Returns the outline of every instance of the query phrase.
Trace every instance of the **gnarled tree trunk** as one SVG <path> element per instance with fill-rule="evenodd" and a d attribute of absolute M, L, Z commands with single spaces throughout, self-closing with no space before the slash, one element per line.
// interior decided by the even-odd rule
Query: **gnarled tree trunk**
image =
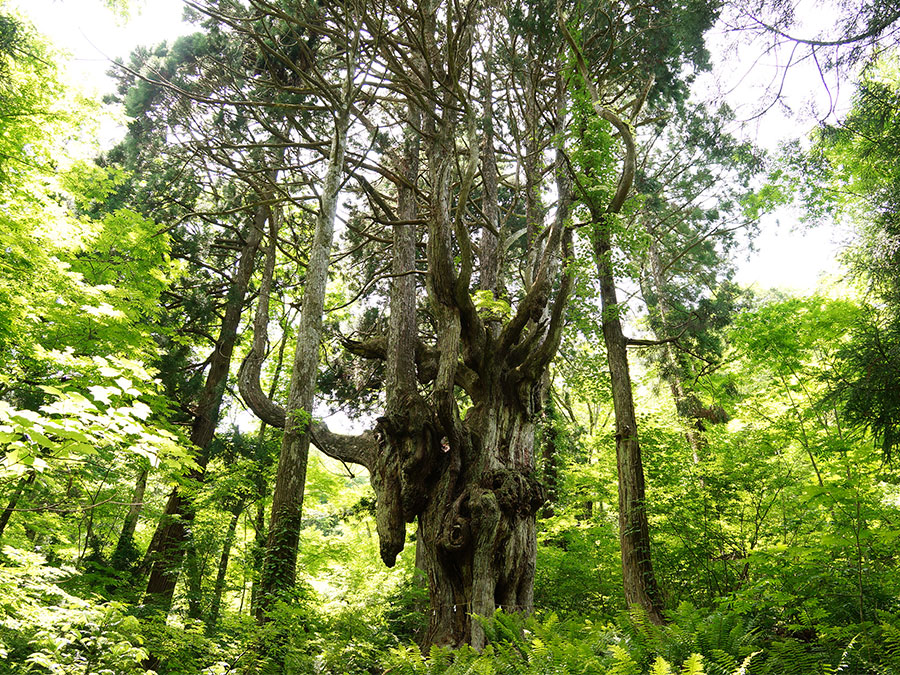
<path fill-rule="evenodd" d="M 470 615 L 491 616 L 497 608 L 528 613 L 533 610 L 533 586 L 536 554 L 535 513 L 544 500 L 543 487 L 533 478 L 534 460 L 535 382 L 516 382 L 502 366 L 487 378 L 491 382 L 466 416 L 464 428 L 469 440 L 461 457 L 447 451 L 433 479 L 424 484 L 431 497 L 418 517 L 424 564 L 429 583 L 431 616 L 424 643 L 455 645 L 467 643 L 480 648 L 484 643 L 483 627 Z"/>

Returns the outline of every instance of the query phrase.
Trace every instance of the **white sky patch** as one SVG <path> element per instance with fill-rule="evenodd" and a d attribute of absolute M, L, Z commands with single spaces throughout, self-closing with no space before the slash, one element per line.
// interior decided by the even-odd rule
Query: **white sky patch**
<path fill-rule="evenodd" d="M 843 275 L 839 259 L 851 236 L 850 230 L 838 226 L 822 225 L 815 227 L 806 227 L 798 224 L 798 215 L 790 210 L 784 209 L 762 218 L 760 232 L 754 242 L 754 251 L 745 246 L 738 254 L 736 281 L 740 284 L 750 286 L 756 284 L 763 288 L 777 288 L 803 294 L 813 293 L 824 278 Z"/>
<path fill-rule="evenodd" d="M 797 57 L 803 50 L 793 54 L 790 44 L 761 54 L 765 42 L 760 39 L 749 41 L 738 32 L 730 32 L 720 23 L 707 34 L 708 46 L 712 55 L 713 70 L 698 77 L 698 88 L 712 100 L 726 101 L 735 112 L 737 119 L 732 133 L 747 139 L 776 155 L 783 142 L 800 139 L 803 147 L 808 147 L 811 132 L 823 122 L 834 123 L 848 111 L 853 88 L 850 82 L 820 71 L 813 59 Z M 823 223 L 811 228 L 800 223 L 800 212 L 792 208 L 781 208 L 761 219 L 759 232 L 751 246 L 745 244 L 737 254 L 737 281 L 744 285 L 812 293 L 820 284 L 820 280 L 844 276 L 839 260 L 842 251 L 853 238 L 851 230 L 838 224 Z M 833 8 L 816 0 L 798 0 L 794 8 L 797 24 L 789 31 L 794 36 L 809 37 L 835 32 L 838 18 Z"/>
<path fill-rule="evenodd" d="M 182 23 L 183 3 L 179 0 L 149 0 L 145 3 L 134 2 L 131 17 L 127 21 L 108 10 L 100 0 L 12 0 L 11 4 L 23 14 L 30 17 L 36 28 L 58 47 L 70 53 L 72 57 L 69 69 L 73 82 L 87 92 L 107 93 L 113 90 L 113 81 L 105 75 L 112 65 L 111 60 L 126 59 L 132 50 L 139 45 L 152 45 L 192 31 L 194 26 Z"/>

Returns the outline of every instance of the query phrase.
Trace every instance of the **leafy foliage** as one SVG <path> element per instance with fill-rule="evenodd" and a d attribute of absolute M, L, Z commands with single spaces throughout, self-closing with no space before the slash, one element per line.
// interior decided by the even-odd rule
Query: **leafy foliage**
<path fill-rule="evenodd" d="M 82 599 L 64 590 L 62 585 L 76 573 L 75 569 L 49 566 L 42 556 L 6 546 L 0 556 L 0 604 L 4 612 L 0 622 L 0 655 L 10 669 L 2 671 L 10 673 L 44 673 L 82 675 L 113 673 L 124 675 L 145 673 L 142 662 L 148 655 L 143 647 L 139 621 L 127 613 L 127 608 L 119 603 L 98 603 Z"/>

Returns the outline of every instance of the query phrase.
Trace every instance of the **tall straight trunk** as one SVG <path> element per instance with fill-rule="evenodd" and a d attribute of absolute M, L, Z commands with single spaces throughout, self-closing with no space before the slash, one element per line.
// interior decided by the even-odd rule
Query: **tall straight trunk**
<path fill-rule="evenodd" d="M 613 197 L 605 207 L 586 197 L 593 224 L 590 236 L 600 289 L 602 311 L 601 320 L 611 381 L 616 427 L 615 437 L 618 475 L 620 544 L 623 574 L 623 587 L 626 603 L 643 607 L 651 621 L 658 624 L 663 623 L 661 600 L 652 565 L 645 495 L 645 483 L 627 352 L 628 342 L 623 333 L 620 313 L 623 308 L 617 300 L 612 254 L 612 228 L 632 188 L 636 169 L 636 150 L 631 128 L 618 114 L 604 106 L 580 49 L 561 16 L 558 25 L 575 57 L 577 68 L 590 97 L 595 114 L 613 126 L 624 147 L 622 170 Z M 642 100 L 634 104 L 635 116 L 642 105 Z M 642 98 L 646 97 L 653 82 L 652 78 Z"/>
<path fill-rule="evenodd" d="M 36 471 L 31 471 L 27 477 L 22 477 L 19 481 L 15 490 L 9 501 L 7 506 L 0 515 L 0 538 L 2 536 L 13 512 L 14 512 L 21 497 L 28 486 L 34 483 L 36 476 Z"/>
<path fill-rule="evenodd" d="M 253 576 L 251 589 L 250 606 L 250 614 L 256 617 L 259 606 L 259 592 L 260 578 L 262 566 L 262 557 L 265 551 L 266 538 L 265 515 L 265 509 L 264 498 L 261 497 L 257 503 L 255 518 L 254 533 L 254 543 Z"/>
<path fill-rule="evenodd" d="M 542 477 L 546 492 L 547 501 L 541 513 L 542 517 L 549 518 L 555 514 L 555 508 L 558 502 L 559 492 L 559 480 L 558 431 L 556 427 L 556 416 L 552 396 L 546 395 L 544 403 L 543 416 L 542 453 Z"/>
<path fill-rule="evenodd" d="M 112 557 L 113 566 L 119 569 L 124 569 L 132 564 L 133 558 L 136 552 L 134 541 L 134 535 L 142 509 L 149 471 L 149 467 L 144 467 L 138 472 L 130 506 L 124 520 L 122 530 L 118 539 L 116 547 Z"/>
<path fill-rule="evenodd" d="M 339 112 L 335 122 L 335 133 L 329 157 L 308 263 L 294 358 L 286 421 L 277 471 L 266 551 L 261 577 L 258 603 L 260 619 L 271 608 L 277 595 L 293 587 L 300 531 L 315 389 L 319 360 L 319 346 L 334 227 L 346 148 L 350 115 L 348 106 Z M 345 92 L 348 96 L 352 75 L 348 74 Z"/>
<path fill-rule="evenodd" d="M 202 583 L 203 571 L 196 547 L 196 541 L 189 535 L 185 542 L 185 594 L 187 602 L 187 617 L 194 620 L 200 619 L 203 613 L 202 608 Z"/>
<path fill-rule="evenodd" d="M 661 603 L 652 565 L 648 522 L 645 498 L 645 483 L 627 352 L 627 342 L 622 329 L 620 314 L 622 308 L 617 299 L 612 262 L 611 236 L 607 224 L 601 224 L 593 231 L 593 247 L 600 285 L 602 309 L 602 327 L 610 374 L 616 423 L 615 433 L 619 499 L 619 529 L 624 593 L 627 604 L 642 606 L 653 623 L 663 623 Z"/>
<path fill-rule="evenodd" d="M 529 69 L 526 74 L 525 105 L 525 156 L 524 161 L 526 220 L 526 264 L 523 277 L 526 289 L 531 287 L 538 259 L 537 238 L 540 233 L 539 226 L 543 221 L 541 193 L 543 165 L 541 159 L 542 149 L 538 132 L 539 116 L 535 99 L 538 85 L 534 80 L 538 77 L 536 69 Z M 530 57 L 528 63 L 533 63 Z"/>
<path fill-rule="evenodd" d="M 256 253 L 262 238 L 266 220 L 269 216 L 269 207 L 259 207 L 244 240 L 237 268 L 231 282 L 225 312 L 216 344 L 210 359 L 206 382 L 197 402 L 189 440 L 198 450 L 196 461 L 200 468 L 189 473 L 189 480 L 202 482 L 208 458 L 208 447 L 214 436 L 245 299 L 255 264 Z M 177 485 L 171 493 L 146 555 L 144 565 L 150 567 L 145 593 L 145 604 L 166 614 L 170 609 L 180 566 L 185 553 L 185 544 L 195 515 L 190 498 Z"/>
<path fill-rule="evenodd" d="M 225 586 L 225 582 L 231 550 L 235 539 L 238 522 L 244 509 L 244 501 L 238 501 L 231 510 L 232 515 L 224 541 L 217 572 L 210 609 L 206 621 L 206 632 L 208 636 L 214 634 L 220 612 L 221 602 Z"/>
<path fill-rule="evenodd" d="M 482 124 L 483 144 L 481 173 L 483 184 L 482 212 L 486 222 L 483 228 L 480 243 L 480 289 L 492 291 L 496 299 L 499 288 L 499 279 L 502 260 L 499 207 L 498 184 L 499 175 L 494 147 L 493 94 L 493 62 L 489 59 L 485 64 L 484 84 L 482 92 L 483 120 Z M 488 52 L 493 52 L 493 37 L 489 36 Z M 494 325 L 494 333 L 500 327 Z"/>
<path fill-rule="evenodd" d="M 239 388 L 246 399 L 253 399 L 253 393 L 247 394 L 248 386 L 259 387 L 259 374 L 266 352 L 269 303 L 276 259 L 278 225 L 273 220 L 263 276 L 261 281 L 256 315 L 254 319 L 254 335 L 252 347 L 241 366 L 239 374 Z M 254 522 L 254 543 L 251 574 L 250 615 L 255 617 L 259 608 L 260 583 L 267 539 L 265 504 L 268 488 L 268 483 L 264 472 L 258 467 L 255 483 L 256 493 L 256 512 Z M 267 401 L 271 401 L 278 387 L 282 370 L 287 341 L 283 338 L 279 345 L 273 377 L 269 388 Z M 260 426 L 257 439 L 257 446 L 261 451 L 264 445 L 268 425 L 264 420 Z M 282 332 L 286 334 L 286 326 L 282 326 Z M 261 459 L 259 452 L 256 456 Z"/>

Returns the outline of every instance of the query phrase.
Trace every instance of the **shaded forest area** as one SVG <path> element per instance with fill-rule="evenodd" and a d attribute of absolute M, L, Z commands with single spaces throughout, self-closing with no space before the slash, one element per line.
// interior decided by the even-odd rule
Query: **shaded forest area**
<path fill-rule="evenodd" d="M 839 2 L 827 32 L 805 34 L 800 14 L 781 0 L 607 2 L 603 0 L 455 1 L 184 0 L 192 32 L 170 43 L 139 47 L 113 70 L 118 90 L 100 102 L 65 85 L 64 57 L 4 0 L 0 4 L 0 673 L 106 674 L 287 673 L 356 674 L 520 673 L 775 675 L 900 674 L 900 51 L 900 8 L 889 2 Z M 789 55 L 758 113 L 778 107 L 789 70 L 814 65 L 824 89 L 841 82 L 850 106 L 829 110 L 812 134 L 767 153 L 746 139 L 735 113 L 694 86 L 716 65 L 705 41 L 712 29 L 766 59 Z M 810 227 L 842 223 L 855 232 L 842 254 L 843 274 L 806 295 L 744 287 L 734 281 L 743 246 L 788 206 Z M 128 125 L 115 147 L 99 147 L 105 113 L 124 109 Z"/>

